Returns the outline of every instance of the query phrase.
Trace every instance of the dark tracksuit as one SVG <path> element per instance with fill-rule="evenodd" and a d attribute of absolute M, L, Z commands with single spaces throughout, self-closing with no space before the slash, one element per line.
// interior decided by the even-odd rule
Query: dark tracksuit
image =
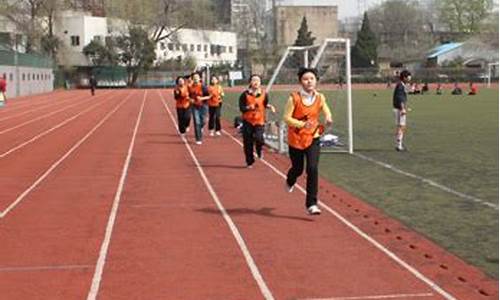
<path fill-rule="evenodd" d="M 243 120 L 243 125 L 242 129 L 243 139 L 245 158 L 247 165 L 252 165 L 255 161 L 253 154 L 255 143 L 255 151 L 260 158 L 262 154 L 262 150 L 264 143 L 264 125 L 253 125 L 247 121 Z M 247 106 L 247 101 L 246 97 L 249 91 L 245 91 L 245 92 L 241 94 L 239 101 L 239 107 L 241 112 L 244 113 L 248 111 Z M 264 107 L 268 107 L 267 106 L 269 102 L 268 96 L 266 93 L 264 103 Z"/>

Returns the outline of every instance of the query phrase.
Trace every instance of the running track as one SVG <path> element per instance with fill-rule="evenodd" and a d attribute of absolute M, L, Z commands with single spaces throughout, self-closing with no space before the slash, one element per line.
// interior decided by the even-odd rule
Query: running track
<path fill-rule="evenodd" d="M 300 187 L 290 194 L 284 191 L 282 177 L 288 166 L 287 158 L 269 152 L 252 170 L 244 168 L 240 140 L 229 127 L 221 138 L 207 138 L 202 146 L 194 145 L 192 135 L 183 141 L 176 132 L 174 104 L 169 90 L 99 90 L 95 97 L 90 97 L 88 91 L 57 92 L 11 101 L 0 113 L 0 299 L 355 299 L 498 299 L 498 283 L 421 236 L 324 180 L 320 182 L 323 213 L 320 217 L 308 217 L 303 207 L 304 195 Z"/>

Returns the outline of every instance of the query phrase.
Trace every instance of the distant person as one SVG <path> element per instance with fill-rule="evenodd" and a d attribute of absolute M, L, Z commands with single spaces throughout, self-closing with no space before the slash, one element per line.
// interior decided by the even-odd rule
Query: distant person
<path fill-rule="evenodd" d="M 209 122 L 208 126 L 210 136 L 215 136 L 213 135 L 221 136 L 221 115 L 222 103 L 224 95 L 224 91 L 219 83 L 219 78 L 216 76 L 212 76 L 211 83 L 208 89 L 210 95 L 210 99 L 208 100 L 209 112 Z"/>
<path fill-rule="evenodd" d="M 463 92 L 458 83 L 457 81 L 454 85 L 454 88 L 451 93 L 453 95 L 462 95 L 463 93 Z"/>
<path fill-rule="evenodd" d="M 2 75 L 4 76 L 0 77 L 0 107 L 2 107 L 6 105 L 7 99 L 6 93 L 7 91 L 7 86 L 6 75 Z"/>
<path fill-rule="evenodd" d="M 395 88 L 393 96 L 393 109 L 395 117 L 396 123 L 396 132 L 395 136 L 396 148 L 395 146 L 396 151 L 404 151 L 407 149 L 403 145 L 403 140 L 406 129 L 407 103 L 407 87 L 411 80 L 411 72 L 405 70 L 400 73 L 400 79 L 398 83 Z"/>
<path fill-rule="evenodd" d="M 91 95 L 94 96 L 95 94 L 95 90 L 97 86 L 97 81 L 94 75 L 92 74 L 89 79 L 89 83 L 91 91 Z"/>
<path fill-rule="evenodd" d="M 478 89 L 476 85 L 471 81 L 469 84 L 469 90 L 470 88 L 468 95 L 477 95 L 478 91 Z"/>
<path fill-rule="evenodd" d="M 436 89 L 436 95 L 442 95 L 443 91 L 442 88 L 442 84 L 440 83 L 438 83 Z"/>
<path fill-rule="evenodd" d="M 425 93 L 429 92 L 429 86 L 427 82 L 425 82 L 422 88 L 421 93 L 421 94 L 425 94 Z"/>

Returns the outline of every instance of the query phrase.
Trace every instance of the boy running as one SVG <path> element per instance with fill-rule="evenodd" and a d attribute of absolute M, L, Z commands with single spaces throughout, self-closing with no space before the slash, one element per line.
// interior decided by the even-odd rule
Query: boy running
<path fill-rule="evenodd" d="M 304 159 L 306 162 L 307 181 L 306 206 L 307 213 L 311 215 L 319 215 L 321 212 L 317 204 L 318 182 L 318 166 L 320 154 L 320 146 L 319 139 L 324 127 L 320 124 L 319 113 L 323 113 L 327 126 L 332 125 L 332 116 L 326 102 L 325 96 L 316 90 L 318 75 L 316 69 L 305 68 L 301 68 L 298 73 L 298 78 L 301 85 L 301 89 L 291 94 L 286 105 L 284 116 L 284 120 L 288 125 L 288 133 L 289 155 L 292 165 L 288 172 L 286 182 L 286 187 L 288 192 L 292 192 L 297 179 L 304 171 Z"/>

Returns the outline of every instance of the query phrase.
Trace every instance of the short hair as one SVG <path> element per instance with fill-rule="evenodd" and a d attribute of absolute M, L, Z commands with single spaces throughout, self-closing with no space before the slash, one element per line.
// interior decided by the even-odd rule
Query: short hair
<path fill-rule="evenodd" d="M 257 74 L 251 74 L 249 78 L 249 83 L 250 83 L 253 77 L 258 77 L 262 82 L 262 79 L 261 75 Z"/>
<path fill-rule="evenodd" d="M 303 75 L 307 73 L 311 73 L 315 75 L 316 79 L 319 79 L 318 70 L 315 68 L 311 68 L 301 67 L 297 73 L 299 81 L 302 79 Z"/>
<path fill-rule="evenodd" d="M 406 78 L 407 78 L 412 75 L 411 72 L 410 72 L 407 70 L 403 70 L 400 74 L 399 78 L 401 79 L 399 80 L 402 80 Z"/>
<path fill-rule="evenodd" d="M 186 79 L 185 76 L 178 76 L 175 81 L 176 85 L 178 85 L 181 78 L 182 79 Z"/>

